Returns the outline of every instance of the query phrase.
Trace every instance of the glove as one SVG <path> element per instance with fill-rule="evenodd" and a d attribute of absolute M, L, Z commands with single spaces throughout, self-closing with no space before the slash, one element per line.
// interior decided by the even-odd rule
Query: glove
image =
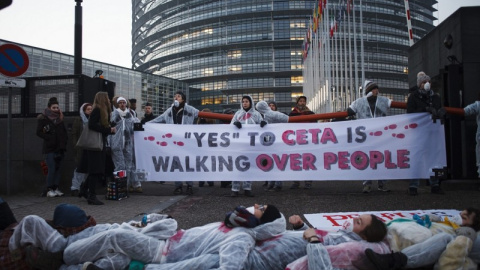
<path fill-rule="evenodd" d="M 242 127 L 242 124 L 238 121 L 235 121 L 233 124 L 239 129 L 243 128 Z"/>
<path fill-rule="evenodd" d="M 233 212 L 231 212 L 227 213 L 226 217 L 224 222 L 226 226 L 231 228 L 238 227 L 253 228 L 259 225 L 260 221 L 243 206 L 237 206 Z"/>
<path fill-rule="evenodd" d="M 260 122 L 260 127 L 262 128 L 267 125 L 267 122 L 263 120 Z"/>
<path fill-rule="evenodd" d="M 471 239 L 474 242 L 477 236 L 477 235 L 474 229 L 470 227 L 461 227 L 455 230 L 455 234 L 458 236 L 464 236 Z"/>
<path fill-rule="evenodd" d="M 413 217 L 413 218 L 416 222 L 418 224 L 427 228 L 429 228 L 431 227 L 431 223 L 430 219 L 428 215 L 425 215 L 421 217 L 419 215 L 415 214 Z"/>

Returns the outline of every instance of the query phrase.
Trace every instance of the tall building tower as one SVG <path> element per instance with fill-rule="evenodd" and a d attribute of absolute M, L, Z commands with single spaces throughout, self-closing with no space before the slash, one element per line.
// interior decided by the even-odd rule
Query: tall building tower
<path fill-rule="evenodd" d="M 297 97 L 303 93 L 302 60 L 302 44 L 314 7 L 319 3 L 315 0 L 290 1 L 281 0 L 160 0 L 155 1 L 133 0 L 132 55 L 133 69 L 160 75 L 187 82 L 191 86 L 187 102 L 200 109 L 208 107 L 217 113 L 228 107 L 238 109 L 242 96 L 248 94 L 255 100 L 275 100 L 281 112 L 289 112 Z M 366 74 L 385 88 L 398 89 L 407 89 L 407 77 L 403 69 L 407 67 L 407 58 L 408 38 L 406 32 L 404 1 L 394 0 L 364 0 L 363 9 L 366 61 L 371 72 Z M 433 27 L 432 5 L 436 0 L 414 0 L 409 3 L 413 13 L 414 36 L 421 37 Z M 329 0 L 328 5 L 345 5 L 346 0 Z M 353 1 L 355 11 L 359 20 L 359 1 Z"/>

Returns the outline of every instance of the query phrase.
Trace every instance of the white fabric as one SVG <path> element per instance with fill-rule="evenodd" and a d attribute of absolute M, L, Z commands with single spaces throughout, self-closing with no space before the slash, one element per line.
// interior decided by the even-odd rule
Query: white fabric
<path fill-rule="evenodd" d="M 194 123 L 195 118 L 197 118 L 199 110 L 185 103 L 185 105 L 183 109 L 183 114 L 182 121 L 181 125 L 190 125 Z M 173 117 L 173 110 L 171 105 L 164 113 L 152 120 L 148 122 L 149 124 L 158 123 L 174 124 Z"/>
<path fill-rule="evenodd" d="M 255 110 L 255 103 L 251 97 L 249 96 L 250 97 L 251 105 L 250 109 L 247 111 L 243 110 L 242 102 L 240 102 L 240 108 L 234 115 L 231 121 L 231 124 L 238 121 L 239 122 L 243 125 L 255 124 L 259 124 L 262 120 L 262 117 L 259 112 Z"/>
<path fill-rule="evenodd" d="M 199 181 L 243 181 L 247 178 L 251 181 L 262 181 L 274 179 L 278 181 L 297 180 L 300 172 L 303 179 L 313 180 L 416 179 L 425 179 L 430 177 L 432 168 L 443 168 L 446 164 L 444 128 L 439 121 L 433 124 L 428 113 L 417 113 L 363 120 L 323 123 L 270 124 L 261 129 L 258 125 L 245 125 L 240 129 L 232 125 L 159 125 L 149 122 L 144 125 L 144 131 L 135 131 L 135 152 L 137 168 L 148 173 L 147 181 L 159 181 L 175 179 L 179 181 L 188 181 L 192 179 Z"/>
<path fill-rule="evenodd" d="M 289 116 L 283 113 L 276 111 L 272 111 L 267 102 L 263 101 L 261 101 L 256 104 L 256 108 L 263 116 L 264 121 L 268 123 L 287 123 L 289 118 Z"/>
<path fill-rule="evenodd" d="M 385 97 L 381 96 L 377 96 L 374 114 L 372 114 L 369 103 L 367 97 L 358 98 L 357 100 L 353 101 L 350 107 L 356 114 L 356 118 L 359 119 L 375 118 L 380 117 L 387 116 L 392 101 Z"/>
<path fill-rule="evenodd" d="M 476 136 L 475 134 L 476 142 L 476 158 L 477 172 L 480 178 L 480 101 L 476 101 L 476 102 L 469 105 L 464 108 L 465 114 L 465 116 L 469 116 L 474 115 L 476 116 L 477 127 Z"/>

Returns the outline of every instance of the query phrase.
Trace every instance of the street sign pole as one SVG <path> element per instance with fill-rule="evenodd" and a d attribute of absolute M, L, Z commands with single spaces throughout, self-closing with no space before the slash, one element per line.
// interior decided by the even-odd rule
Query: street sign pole
<path fill-rule="evenodd" d="M 10 193 L 11 173 L 11 141 L 12 111 L 12 87 L 8 87 L 8 111 L 7 132 L 7 194 L 9 197 Z"/>

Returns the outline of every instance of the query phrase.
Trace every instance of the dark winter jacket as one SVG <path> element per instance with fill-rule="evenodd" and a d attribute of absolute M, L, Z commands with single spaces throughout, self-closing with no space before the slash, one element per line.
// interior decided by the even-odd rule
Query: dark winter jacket
<path fill-rule="evenodd" d="M 43 148 L 42 153 L 57 153 L 65 151 L 68 138 L 67 132 L 63 121 L 57 124 L 55 124 L 43 114 L 37 116 L 38 123 L 37 126 L 36 135 L 43 139 Z"/>
<path fill-rule="evenodd" d="M 427 112 L 427 107 L 432 107 L 436 110 L 440 109 L 442 107 L 441 100 L 440 96 L 439 95 L 434 93 L 435 94 L 429 95 L 431 94 L 424 95 L 420 94 L 419 90 L 417 89 L 412 93 L 408 96 L 407 105 L 407 113 L 412 113 Z"/>

